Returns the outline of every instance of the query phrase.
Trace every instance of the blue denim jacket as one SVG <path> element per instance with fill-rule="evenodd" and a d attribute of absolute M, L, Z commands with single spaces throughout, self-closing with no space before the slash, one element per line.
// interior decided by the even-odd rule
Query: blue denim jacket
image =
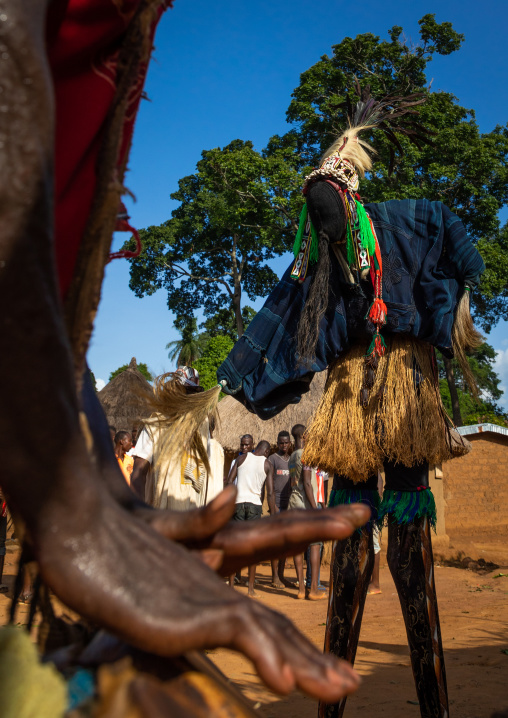
<path fill-rule="evenodd" d="M 374 224 L 381 251 L 383 267 L 383 298 L 387 306 L 387 323 L 382 333 L 404 333 L 430 343 L 448 356 L 452 356 L 451 335 L 455 308 L 465 286 L 474 288 L 485 268 L 481 257 L 468 238 L 461 220 L 442 203 L 425 200 L 392 200 L 384 203 L 364 205 Z M 315 372 L 322 371 L 355 342 L 362 341 L 367 346 L 374 328 L 365 318 L 372 300 L 372 292 L 368 282 L 352 285 L 346 282 L 332 252 L 332 268 L 328 308 L 321 322 L 315 360 L 310 368 L 297 365 L 295 354 L 295 337 L 299 319 L 309 291 L 311 275 L 301 284 L 291 279 L 289 267 L 243 335 L 218 370 L 218 380 L 227 380 L 226 392 L 231 394 L 264 419 L 269 419 L 291 403 L 297 403 L 308 389 Z"/>

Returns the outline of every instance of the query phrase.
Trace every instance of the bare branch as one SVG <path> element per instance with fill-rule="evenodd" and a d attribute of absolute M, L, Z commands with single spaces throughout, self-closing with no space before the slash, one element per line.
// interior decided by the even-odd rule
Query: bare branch
<path fill-rule="evenodd" d="M 226 287 L 227 290 L 231 297 L 234 295 L 226 280 L 222 277 L 228 276 L 232 276 L 233 272 L 224 272 L 223 274 L 216 277 L 205 277 L 197 275 L 194 275 L 175 263 L 164 263 L 165 267 L 176 272 L 178 277 L 185 276 L 191 279 L 208 283 L 219 283 Z"/>

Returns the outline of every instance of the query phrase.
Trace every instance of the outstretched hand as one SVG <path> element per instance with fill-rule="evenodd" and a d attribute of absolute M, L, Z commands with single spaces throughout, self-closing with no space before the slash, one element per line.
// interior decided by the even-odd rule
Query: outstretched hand
<path fill-rule="evenodd" d="M 156 531 L 166 537 L 200 553 L 204 561 L 222 575 L 227 576 L 246 566 L 273 558 L 292 556 L 302 552 L 312 542 L 323 540 L 340 540 L 349 536 L 369 519 L 370 511 L 365 505 L 355 504 L 320 510 L 290 510 L 257 521 L 243 522 L 230 522 L 234 511 L 236 488 L 230 485 L 205 507 L 186 512 L 156 511 L 147 511 L 144 516 Z"/>

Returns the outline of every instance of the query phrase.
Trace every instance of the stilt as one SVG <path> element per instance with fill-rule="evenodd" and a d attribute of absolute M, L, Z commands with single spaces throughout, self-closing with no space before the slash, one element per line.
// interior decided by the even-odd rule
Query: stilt
<path fill-rule="evenodd" d="M 434 571 L 429 518 L 423 515 L 412 522 L 399 524 L 389 519 L 388 526 L 388 564 L 397 589 L 405 623 L 416 690 L 422 718 L 448 718 L 449 712 L 445 670 L 434 578 Z"/>
<path fill-rule="evenodd" d="M 367 592 L 373 569 L 374 559 L 372 528 L 364 528 L 347 539 L 337 542 L 334 546 L 330 575 L 330 590 L 324 651 L 329 652 L 354 664 Z M 319 703 L 318 718 L 342 718 L 346 703 L 345 697 L 339 703 L 333 704 Z"/>

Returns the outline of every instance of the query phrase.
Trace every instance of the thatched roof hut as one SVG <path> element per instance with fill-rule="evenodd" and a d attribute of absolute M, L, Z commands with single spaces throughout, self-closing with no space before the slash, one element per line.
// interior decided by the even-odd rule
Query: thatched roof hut
<path fill-rule="evenodd" d="M 261 440 L 266 440 L 275 446 L 278 433 L 283 430 L 291 431 L 292 426 L 299 423 L 307 425 L 322 395 L 326 379 L 326 371 L 316 374 L 310 386 L 309 392 L 303 395 L 301 401 L 297 404 L 291 404 L 274 418 L 265 421 L 249 411 L 238 401 L 229 395 L 221 400 L 218 407 L 219 419 L 219 424 L 214 433 L 214 437 L 222 446 L 227 453 L 238 451 L 241 436 L 248 433 L 253 436 L 255 445 Z"/>
<path fill-rule="evenodd" d="M 148 403 L 148 397 L 152 396 L 153 392 L 150 384 L 137 368 L 136 358 L 132 358 L 128 368 L 114 378 L 97 394 L 104 410 L 109 424 L 114 426 L 118 430 L 126 430 L 131 431 L 134 426 L 138 425 L 152 413 Z"/>

